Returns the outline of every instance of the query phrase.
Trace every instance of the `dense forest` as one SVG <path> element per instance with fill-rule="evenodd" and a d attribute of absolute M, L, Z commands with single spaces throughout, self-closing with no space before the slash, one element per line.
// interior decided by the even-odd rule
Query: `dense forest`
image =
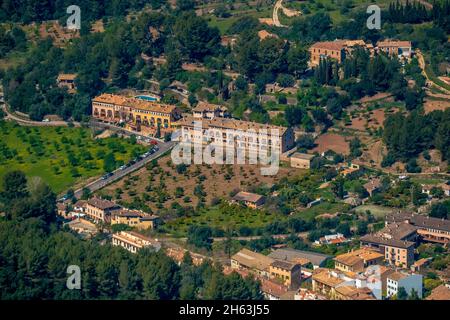
<path fill-rule="evenodd" d="M 450 109 L 443 111 L 435 111 L 424 115 L 417 111 L 413 112 L 406 116 L 400 113 L 397 113 L 387 118 L 384 124 L 384 140 L 387 146 L 389 152 L 383 161 L 384 166 L 389 166 L 398 160 L 403 161 L 407 161 L 415 158 L 422 152 L 433 148 L 437 149 L 441 152 L 443 161 L 450 160 Z"/>
<path fill-rule="evenodd" d="M 185 255 L 183 262 L 179 266 L 162 252 L 155 253 L 147 249 L 134 255 L 123 249 L 95 241 L 83 241 L 56 221 L 55 210 L 56 195 L 40 180 L 27 180 L 22 172 L 14 171 L 5 175 L 2 182 L 0 198 L 1 211 L 7 214 L 0 218 L 0 299 L 182 299 L 262 299 L 259 283 L 251 278 L 244 279 L 236 273 L 225 276 L 219 266 L 214 266 L 206 262 L 200 266 L 194 266 L 189 255 Z M 68 290 L 66 286 L 67 275 L 66 270 L 69 265 L 79 265 L 81 272 L 81 290 Z"/>

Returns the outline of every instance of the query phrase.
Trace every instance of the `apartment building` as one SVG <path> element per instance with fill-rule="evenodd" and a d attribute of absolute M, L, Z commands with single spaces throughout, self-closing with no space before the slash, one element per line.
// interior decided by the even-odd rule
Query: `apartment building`
<path fill-rule="evenodd" d="M 141 126 L 155 128 L 159 126 L 164 129 L 168 129 L 172 128 L 174 123 L 181 118 L 181 111 L 175 106 L 134 98 L 111 94 L 102 94 L 92 99 L 92 116 L 99 120 L 111 123 L 130 123 L 137 131 L 141 131 Z"/>
<path fill-rule="evenodd" d="M 259 150 L 266 151 L 280 147 L 280 153 L 284 153 L 292 148 L 294 144 L 294 134 L 292 128 L 257 123 L 227 118 L 200 119 L 192 117 L 186 117 L 178 121 L 177 125 L 181 128 L 182 141 L 200 141 L 203 143 L 219 141 L 224 146 L 232 146 L 240 148 L 249 152 L 255 152 Z"/>
<path fill-rule="evenodd" d="M 122 209 L 117 212 L 113 213 L 111 217 L 111 225 L 119 224 L 123 224 L 140 229 L 155 229 L 160 221 L 159 216 L 147 214 L 141 211 L 135 210 Z"/>
<path fill-rule="evenodd" d="M 410 274 L 398 272 L 394 272 L 387 277 L 387 298 L 397 294 L 400 287 L 403 287 L 409 296 L 413 290 L 415 290 L 419 297 L 422 298 L 423 282 L 423 276 L 419 274 Z"/>
<path fill-rule="evenodd" d="M 152 248 L 156 251 L 160 250 L 161 244 L 157 240 L 151 239 L 140 234 L 136 232 L 130 231 L 121 231 L 121 232 L 113 234 L 112 239 L 112 246 L 119 246 L 133 253 L 137 253 L 140 249 L 145 248 Z"/>
<path fill-rule="evenodd" d="M 202 119 L 212 119 L 218 117 L 223 117 L 221 118 L 229 117 L 229 114 L 226 107 L 201 101 L 200 101 L 194 109 L 192 110 L 194 119 L 195 118 Z"/>
<path fill-rule="evenodd" d="M 84 212 L 89 218 L 95 222 L 102 222 L 106 223 L 110 222 L 111 215 L 112 213 L 122 209 L 121 206 L 111 201 L 95 197 L 93 197 L 87 201 Z"/>

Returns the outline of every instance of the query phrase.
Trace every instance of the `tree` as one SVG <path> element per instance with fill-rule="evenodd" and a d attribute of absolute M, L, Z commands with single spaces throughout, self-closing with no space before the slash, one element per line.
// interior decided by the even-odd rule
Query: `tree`
<path fill-rule="evenodd" d="M 442 219 L 447 219 L 448 217 L 448 208 L 445 204 L 441 203 L 435 203 L 437 204 L 433 204 L 429 215 L 431 217 Z"/>
<path fill-rule="evenodd" d="M 111 172 L 115 170 L 117 166 L 116 160 L 114 155 L 115 154 L 111 152 L 107 154 L 106 154 L 104 159 L 103 160 L 103 168 L 105 172 Z"/>
<path fill-rule="evenodd" d="M 300 148 L 310 149 L 314 148 L 315 144 L 314 139 L 311 135 L 301 135 L 297 141 L 297 146 Z"/>
<path fill-rule="evenodd" d="M 344 180 L 340 175 L 336 180 L 332 182 L 332 190 L 335 195 L 336 196 L 340 199 L 343 199 L 344 197 L 345 192 L 344 187 Z"/>
<path fill-rule="evenodd" d="M 211 236 L 212 236 L 212 232 L 210 228 L 206 226 L 190 226 L 188 232 L 188 236 L 187 243 L 199 248 L 204 248 L 208 250 L 210 250 L 212 241 Z"/>
<path fill-rule="evenodd" d="M 303 115 L 302 109 L 298 107 L 290 106 L 286 108 L 285 113 L 285 118 L 289 125 L 290 126 L 295 126 L 301 123 Z"/>
<path fill-rule="evenodd" d="M 28 195 L 27 186 L 27 180 L 25 174 L 21 171 L 12 171 L 5 174 L 3 178 L 2 184 L 2 188 L 1 197 L 3 202 L 7 203 L 12 200 L 24 198 Z"/>
<path fill-rule="evenodd" d="M 308 67 L 309 56 L 309 52 L 303 48 L 301 47 L 296 46 L 290 48 L 287 54 L 288 71 L 297 78 L 298 78 L 305 72 Z"/>
<path fill-rule="evenodd" d="M 404 287 L 399 287 L 398 290 L 397 295 L 397 299 L 400 300 L 407 300 L 408 296 L 408 295 Z"/>

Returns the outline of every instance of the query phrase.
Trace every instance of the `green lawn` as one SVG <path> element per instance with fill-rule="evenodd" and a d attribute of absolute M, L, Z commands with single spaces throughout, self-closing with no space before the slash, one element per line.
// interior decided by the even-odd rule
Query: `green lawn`
<path fill-rule="evenodd" d="M 93 139 L 91 130 L 86 128 L 51 127 L 21 127 L 13 123 L 0 121 L 0 179 L 7 172 L 11 170 L 22 170 L 29 177 L 39 177 L 49 184 L 55 192 L 60 192 L 90 177 L 99 176 L 104 173 L 103 160 L 106 154 L 113 152 L 116 160 L 115 167 L 119 166 L 138 154 L 145 152 L 145 147 L 137 144 L 133 145 L 129 140 L 117 138 Z"/>
<path fill-rule="evenodd" d="M 379 218 L 383 218 L 389 213 L 393 211 L 393 209 L 392 208 L 375 205 L 362 205 L 360 206 L 355 208 L 355 212 L 359 213 L 363 213 L 367 211 L 368 209 L 375 217 Z"/>

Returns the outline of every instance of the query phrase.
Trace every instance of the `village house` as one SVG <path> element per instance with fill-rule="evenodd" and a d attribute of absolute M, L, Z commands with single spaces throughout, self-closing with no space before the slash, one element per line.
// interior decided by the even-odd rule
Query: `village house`
<path fill-rule="evenodd" d="M 340 233 L 336 233 L 336 234 L 325 235 L 314 242 L 315 245 L 325 245 L 332 244 L 336 245 L 344 243 L 349 242 L 349 238 L 348 240 L 344 235 Z"/>
<path fill-rule="evenodd" d="M 248 192 L 240 191 L 232 198 L 231 203 L 241 203 L 248 207 L 253 209 L 260 208 L 265 202 L 265 198 L 264 196 L 253 193 Z"/>
<path fill-rule="evenodd" d="M 389 55 L 393 55 L 407 58 L 411 57 L 412 53 L 412 45 L 410 41 L 400 41 L 390 40 L 386 40 L 384 41 L 379 41 L 376 46 L 376 49 L 383 52 L 387 53 Z"/>
<path fill-rule="evenodd" d="M 258 36 L 260 40 L 260 41 L 264 40 L 268 38 L 274 38 L 278 39 L 279 37 L 275 34 L 271 33 L 266 30 L 261 30 L 259 31 L 258 32 Z"/>
<path fill-rule="evenodd" d="M 276 260 L 269 265 L 269 269 L 270 277 L 273 278 L 278 279 L 282 281 L 284 285 L 291 289 L 298 289 L 300 286 L 302 277 L 301 272 L 301 268 L 300 264 L 283 261 Z"/>
<path fill-rule="evenodd" d="M 345 60 L 346 56 L 351 54 L 356 47 L 360 47 L 365 48 L 372 52 L 374 46 L 366 44 L 363 40 L 336 40 L 334 41 L 329 41 L 317 42 L 312 45 L 309 49 L 310 55 L 310 66 L 314 67 L 319 65 L 321 59 L 329 58 L 335 60 L 339 63 L 341 63 Z"/>
<path fill-rule="evenodd" d="M 113 234 L 112 239 L 112 246 L 120 246 L 125 249 L 133 253 L 137 253 L 140 249 L 145 248 L 153 248 L 153 250 L 157 251 L 161 248 L 161 244 L 157 240 L 151 239 L 140 234 L 136 232 L 130 231 L 121 231 L 121 232 Z"/>
<path fill-rule="evenodd" d="M 306 169 L 310 169 L 311 167 L 311 162 L 313 158 L 314 160 L 315 155 L 302 153 L 296 152 L 290 157 L 290 161 L 291 167 L 295 168 Z"/>
<path fill-rule="evenodd" d="M 75 93 L 76 91 L 76 87 L 75 80 L 77 76 L 76 74 L 59 74 L 57 78 L 57 81 L 58 87 L 63 88 L 67 88 L 69 93 Z"/>
<path fill-rule="evenodd" d="M 415 290 L 419 297 L 422 298 L 423 276 L 419 274 L 410 274 L 399 272 L 394 272 L 387 277 L 387 292 L 385 296 L 390 297 L 397 294 L 400 287 L 403 287 L 409 296 L 413 290 Z"/>
<path fill-rule="evenodd" d="M 365 287 L 363 288 L 359 288 L 351 286 L 347 286 L 343 285 L 344 286 L 339 286 L 335 288 L 335 292 L 334 297 L 335 300 L 376 300 L 372 292 L 369 288 Z"/>
<path fill-rule="evenodd" d="M 359 248 L 361 249 L 354 250 L 344 254 L 339 255 L 334 258 L 335 263 L 335 267 L 337 270 L 355 272 L 361 272 L 370 265 L 374 265 L 379 264 L 383 261 L 384 255 L 376 251 L 365 248 Z"/>
<path fill-rule="evenodd" d="M 342 286 L 346 284 L 346 280 L 341 278 L 330 269 L 319 269 L 312 275 L 312 290 L 316 292 L 324 295 L 330 298 L 330 299 L 334 299 L 335 295 L 336 295 L 336 291 L 335 291 L 337 287 Z"/>
<path fill-rule="evenodd" d="M 252 251 L 245 248 L 237 253 L 231 257 L 231 268 L 237 270 L 245 270 L 256 275 L 268 278 L 270 277 L 270 266 L 275 260 L 269 257 Z"/>
<path fill-rule="evenodd" d="M 229 114 L 226 107 L 201 101 L 197 104 L 197 106 L 192 110 L 193 112 L 193 116 L 194 118 L 203 119 L 212 119 L 216 117 L 229 117 Z"/>
<path fill-rule="evenodd" d="M 117 95 L 109 94 L 103 94 L 92 99 L 92 115 L 95 119 L 110 123 L 128 123 L 133 130 L 140 131 L 142 126 L 155 129 L 159 127 L 166 130 L 173 128 L 175 122 L 181 118 L 181 112 L 176 106 L 163 104 L 156 102 L 149 101 Z"/>
<path fill-rule="evenodd" d="M 311 265 L 313 269 L 319 268 L 325 266 L 326 262 L 331 258 L 331 256 L 319 253 L 307 251 L 298 250 L 290 248 L 281 248 L 283 249 L 278 249 L 270 253 L 268 256 L 274 260 L 285 261 L 297 264 L 307 268 Z"/>
<path fill-rule="evenodd" d="M 111 214 L 114 212 L 123 209 L 119 205 L 114 202 L 107 200 L 102 199 L 94 197 L 87 201 L 85 211 L 86 215 L 95 222 L 105 222 L 110 223 Z"/>
<path fill-rule="evenodd" d="M 147 214 L 141 211 L 135 210 L 122 209 L 112 214 L 111 219 L 111 225 L 120 224 L 127 225 L 131 227 L 135 227 L 138 229 L 155 229 L 157 226 L 160 220 L 159 216 Z"/>
<path fill-rule="evenodd" d="M 380 190 L 382 185 L 381 180 L 380 178 L 373 178 L 368 182 L 363 185 L 364 189 L 368 192 L 371 197 L 377 192 Z"/>
<path fill-rule="evenodd" d="M 212 119 L 203 119 L 199 124 L 198 118 L 190 117 L 184 117 L 176 123 L 181 129 L 181 136 L 183 141 L 200 141 L 205 144 L 207 137 L 211 144 L 217 141 L 219 145 L 228 146 L 231 144 L 249 152 L 269 151 L 279 148 L 280 153 L 284 153 L 292 148 L 294 144 L 294 136 L 292 128 L 264 124 L 227 118 L 216 117 Z M 196 128 L 196 125 L 201 125 L 201 131 Z M 265 137 L 260 138 L 264 133 Z"/>

